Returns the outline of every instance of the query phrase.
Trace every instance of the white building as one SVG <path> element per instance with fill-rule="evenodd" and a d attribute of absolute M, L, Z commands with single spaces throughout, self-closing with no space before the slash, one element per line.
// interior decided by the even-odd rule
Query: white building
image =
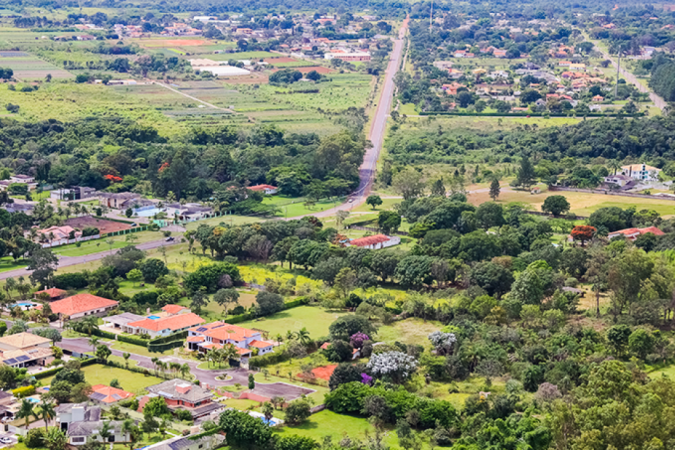
<path fill-rule="evenodd" d="M 621 167 L 622 175 L 626 175 L 636 180 L 643 181 L 658 181 L 658 175 L 661 170 L 655 167 L 647 165 L 643 163 L 644 164 L 636 164 L 623 166 Z"/>
<path fill-rule="evenodd" d="M 221 348 L 225 345 L 231 344 L 235 346 L 242 360 L 246 360 L 253 353 L 252 349 L 257 349 L 258 355 L 263 355 L 273 351 L 273 344 L 269 342 L 264 341 L 260 331 L 243 328 L 235 325 L 231 325 L 224 322 L 215 322 L 197 327 L 191 328 L 188 333 L 186 344 L 187 349 L 193 351 L 198 351 L 204 353 L 210 349 L 215 348 Z"/>

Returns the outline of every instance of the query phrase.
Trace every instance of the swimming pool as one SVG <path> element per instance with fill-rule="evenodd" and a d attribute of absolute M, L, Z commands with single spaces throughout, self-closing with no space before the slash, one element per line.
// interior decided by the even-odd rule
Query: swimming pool
<path fill-rule="evenodd" d="M 32 397 L 27 397 L 27 400 L 32 403 L 39 403 L 40 400 L 36 398 Z"/>
<path fill-rule="evenodd" d="M 160 319 L 160 317 L 155 315 L 148 316 L 149 319 L 155 320 Z"/>
<path fill-rule="evenodd" d="M 133 210 L 134 214 L 139 217 L 152 217 L 158 213 L 163 212 L 167 214 L 167 216 L 173 216 L 178 209 L 172 208 L 159 208 L 155 206 L 144 206 L 146 207 L 137 208 Z"/>

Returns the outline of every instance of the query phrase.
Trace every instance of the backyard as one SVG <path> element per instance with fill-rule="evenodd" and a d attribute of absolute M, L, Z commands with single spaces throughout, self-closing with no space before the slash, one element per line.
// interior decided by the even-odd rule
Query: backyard
<path fill-rule="evenodd" d="M 238 325 L 245 328 L 252 328 L 265 330 L 273 337 L 279 334 L 285 336 L 287 331 L 297 331 L 305 327 L 309 332 L 311 337 L 315 339 L 324 336 L 328 336 L 328 328 L 331 323 L 340 316 L 346 314 L 344 311 L 327 311 L 320 307 L 302 306 L 280 312 L 270 316 L 240 323 Z"/>
<path fill-rule="evenodd" d="M 162 379 L 149 375 L 145 375 L 127 370 L 100 364 L 93 364 L 80 369 L 84 372 L 86 382 L 93 386 L 99 384 L 110 385 L 111 380 L 116 379 L 118 380 L 122 389 L 135 394 L 139 394 L 144 392 L 146 387 L 161 383 Z M 43 385 L 50 385 L 54 377 L 52 376 L 41 380 Z"/>

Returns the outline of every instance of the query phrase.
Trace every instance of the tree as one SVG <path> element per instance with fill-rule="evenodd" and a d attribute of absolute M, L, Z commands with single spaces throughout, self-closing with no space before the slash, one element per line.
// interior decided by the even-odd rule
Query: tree
<path fill-rule="evenodd" d="M 256 296 L 256 306 L 255 308 L 256 316 L 259 317 L 270 315 L 282 310 L 284 306 L 284 301 L 282 296 L 275 293 L 264 291 L 260 291 Z"/>
<path fill-rule="evenodd" d="M 131 218 L 133 215 L 133 209 L 131 208 L 127 208 L 125 211 L 125 215 L 127 218 Z"/>
<path fill-rule="evenodd" d="M 95 355 L 101 362 L 106 363 L 108 358 L 111 356 L 112 352 L 108 346 L 103 344 L 99 345 L 96 349 Z"/>
<path fill-rule="evenodd" d="M 446 355 L 452 353 L 453 347 L 457 340 L 454 333 L 445 333 L 440 331 L 436 331 L 430 334 L 429 334 L 428 338 L 436 351 L 438 355 Z"/>
<path fill-rule="evenodd" d="M 585 242 L 591 240 L 597 231 L 595 227 L 590 226 L 586 225 L 577 225 L 572 229 L 571 233 L 572 239 L 581 241 L 583 247 L 585 244 Z"/>
<path fill-rule="evenodd" d="M 141 271 L 138 269 L 132 269 L 132 270 L 128 272 L 126 276 L 128 280 L 132 281 L 134 287 L 135 287 L 137 282 L 141 281 L 143 279 L 143 275 Z"/>
<path fill-rule="evenodd" d="M 164 262 L 158 259 L 154 258 L 150 258 L 140 262 L 139 269 L 141 272 L 144 280 L 149 283 L 153 283 L 160 277 L 168 274 L 169 272 Z"/>
<path fill-rule="evenodd" d="M 277 435 L 274 447 L 275 450 L 314 450 L 318 448 L 317 442 L 310 438 L 302 436 L 296 435 L 281 436 Z"/>
<path fill-rule="evenodd" d="M 499 227 L 505 223 L 503 212 L 503 207 L 499 204 L 492 202 L 485 202 L 480 205 L 476 211 L 476 218 L 481 227 L 487 230 L 488 229 L 494 227 Z"/>
<path fill-rule="evenodd" d="M 62 342 L 62 336 L 59 330 L 52 328 L 36 328 L 32 330 L 33 334 L 52 340 L 52 344 L 54 345 L 58 342 Z"/>
<path fill-rule="evenodd" d="M 646 330 L 641 328 L 638 328 L 629 335 L 628 342 L 628 346 L 630 350 L 640 358 L 644 360 L 653 350 L 655 343 L 655 339 L 653 334 Z"/>
<path fill-rule="evenodd" d="M 521 165 L 517 173 L 515 182 L 516 186 L 521 186 L 528 189 L 536 182 L 536 177 L 534 168 L 532 164 L 527 156 L 523 156 L 521 160 Z"/>
<path fill-rule="evenodd" d="M 350 290 L 352 290 L 357 280 L 357 273 L 352 268 L 344 267 L 339 271 L 335 277 L 334 282 L 334 286 L 341 294 L 344 298 Z"/>
<path fill-rule="evenodd" d="M 378 215 L 378 225 L 384 234 L 389 234 L 396 231 L 399 227 L 401 223 L 401 215 L 394 211 L 380 211 Z"/>
<path fill-rule="evenodd" d="M 497 178 L 493 178 L 493 179 L 490 186 L 489 195 L 492 199 L 494 201 L 496 201 L 500 194 L 501 188 L 500 189 L 500 184 Z"/>
<path fill-rule="evenodd" d="M 193 311 L 197 314 L 201 314 L 202 307 L 208 305 L 209 299 L 204 286 L 193 293 L 190 306 Z"/>
<path fill-rule="evenodd" d="M 32 251 L 29 261 L 28 270 L 32 271 L 30 278 L 35 282 L 46 286 L 52 284 L 52 278 L 59 260 L 50 249 L 44 248 L 38 248 Z"/>
<path fill-rule="evenodd" d="M 255 389 L 255 381 L 254 377 L 252 373 L 249 373 L 248 378 L 248 389 L 251 390 Z"/>
<path fill-rule="evenodd" d="M 413 199 L 422 195 L 424 191 L 424 182 L 420 173 L 412 167 L 407 167 L 401 171 L 392 178 L 392 186 L 394 190 L 401 194 L 405 200 Z"/>
<path fill-rule="evenodd" d="M 214 294 L 213 299 L 219 306 L 225 306 L 231 303 L 238 304 L 239 297 L 239 293 L 236 289 L 232 288 L 225 289 L 220 289 Z"/>
<path fill-rule="evenodd" d="M 380 196 L 376 195 L 370 195 L 366 200 L 366 204 L 368 204 L 374 210 L 378 206 L 383 204 L 383 201 Z"/>
<path fill-rule="evenodd" d="M 343 384 L 351 382 L 361 382 L 363 378 L 362 375 L 365 371 L 365 366 L 362 364 L 352 364 L 352 362 L 347 362 L 343 363 L 340 363 L 334 370 L 329 380 L 329 388 L 332 390 Z"/>
<path fill-rule="evenodd" d="M 367 318 L 359 315 L 343 315 L 336 319 L 329 327 L 329 331 L 331 340 L 338 340 L 349 341 L 350 337 L 356 333 L 361 332 L 371 336 L 376 330 Z"/>
<path fill-rule="evenodd" d="M 227 436 L 228 444 L 246 448 L 269 448 L 269 443 L 272 438 L 272 428 L 259 419 L 251 416 L 244 412 L 229 409 L 220 414 L 219 423 L 220 428 Z"/>
<path fill-rule="evenodd" d="M 29 422 L 31 416 L 34 416 L 34 405 L 35 404 L 24 398 L 21 403 L 21 405 L 16 415 L 17 419 L 24 419 L 25 425 L 26 430 L 28 430 Z"/>
<path fill-rule="evenodd" d="M 292 402 L 286 407 L 285 412 L 285 417 L 287 422 L 292 425 L 296 425 L 301 423 L 305 421 L 311 414 L 311 407 L 308 401 L 304 399 L 300 400 L 296 400 Z"/>
<path fill-rule="evenodd" d="M 624 324 L 616 325 L 610 327 L 607 331 L 607 340 L 609 344 L 612 348 L 617 356 L 621 356 L 624 354 L 627 347 L 629 343 L 629 339 L 631 335 L 630 327 Z"/>
<path fill-rule="evenodd" d="M 471 283 L 485 289 L 488 294 L 498 297 L 509 291 L 514 280 L 512 273 L 502 265 L 489 261 L 477 263 L 471 271 L 469 276 Z"/>
<path fill-rule="evenodd" d="M 52 427 L 48 429 L 44 438 L 44 443 L 46 447 L 50 450 L 65 450 L 68 442 L 68 438 L 64 432 L 58 427 Z"/>
<path fill-rule="evenodd" d="M 441 197 L 445 197 L 446 195 L 446 189 L 443 183 L 443 180 L 444 179 L 440 178 L 434 182 L 431 187 L 431 195 L 434 196 Z"/>
<path fill-rule="evenodd" d="M 546 198 L 542 206 L 542 211 L 552 214 L 554 216 L 559 216 L 568 212 L 571 206 L 565 197 L 561 195 L 554 195 Z"/>
<path fill-rule="evenodd" d="M 414 357 L 398 351 L 388 351 L 390 352 L 377 353 L 373 354 L 368 362 L 367 367 L 372 375 L 394 383 L 399 384 L 408 379 L 415 371 L 417 367 L 417 361 Z"/>

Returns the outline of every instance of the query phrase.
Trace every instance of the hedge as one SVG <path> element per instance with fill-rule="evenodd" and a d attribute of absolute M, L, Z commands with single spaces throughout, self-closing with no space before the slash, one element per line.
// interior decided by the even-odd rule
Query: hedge
<path fill-rule="evenodd" d="M 264 355 L 251 357 L 249 361 L 249 367 L 252 369 L 257 368 L 261 368 L 267 366 L 284 362 L 292 359 L 292 356 L 285 347 L 281 350 L 278 346 L 274 352 Z"/>
<path fill-rule="evenodd" d="M 149 341 L 147 345 L 156 345 L 174 341 L 178 339 L 186 339 L 188 335 L 188 331 L 187 330 L 176 333 L 170 335 L 157 338 Z"/>
<path fill-rule="evenodd" d="M 15 389 L 12 390 L 12 394 L 17 398 L 23 398 L 35 394 L 36 388 L 32 385 L 28 385 L 30 386 L 19 387 Z"/>
<path fill-rule="evenodd" d="M 124 342 L 136 345 L 143 346 L 147 346 L 149 342 L 148 340 L 134 337 L 120 335 L 116 335 L 118 341 Z"/>
<path fill-rule="evenodd" d="M 63 369 L 63 366 L 59 367 L 56 367 L 49 369 L 33 374 L 34 379 L 40 379 L 49 377 L 56 374 Z M 92 357 L 92 358 L 83 359 L 79 359 L 80 363 L 82 367 L 97 363 L 97 359 Z"/>
<path fill-rule="evenodd" d="M 147 347 L 148 351 L 153 352 L 163 352 L 163 351 L 183 346 L 185 342 L 184 339 L 177 340 L 168 342 L 160 344 L 151 344 L 149 343 Z"/>
<path fill-rule="evenodd" d="M 224 319 L 227 323 L 232 324 L 236 324 L 257 318 L 253 313 L 246 313 L 239 315 L 233 316 L 229 316 Z M 310 300 L 306 297 L 300 297 L 296 299 L 285 303 L 282 310 L 286 310 L 305 305 L 309 304 Z"/>

